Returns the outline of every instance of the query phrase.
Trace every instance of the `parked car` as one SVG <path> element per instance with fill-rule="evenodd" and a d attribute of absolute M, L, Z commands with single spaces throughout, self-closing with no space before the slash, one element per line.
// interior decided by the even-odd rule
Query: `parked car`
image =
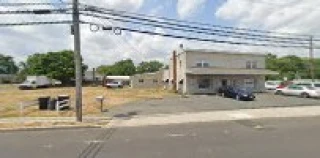
<path fill-rule="evenodd" d="M 304 97 L 302 98 L 307 98 L 311 97 L 316 98 L 320 98 L 320 90 L 317 90 L 316 88 L 308 86 L 305 86 L 293 84 L 294 85 L 290 85 L 282 89 L 277 89 L 275 93 L 275 94 L 282 95 L 299 96 Z"/>
<path fill-rule="evenodd" d="M 256 98 L 254 94 L 250 91 L 246 89 L 241 88 L 237 88 L 228 86 L 224 87 L 222 87 L 218 89 L 218 92 L 221 96 L 226 97 L 233 98 L 237 100 L 246 100 L 251 101 L 255 99 Z"/>
<path fill-rule="evenodd" d="M 275 89 L 281 85 L 281 81 L 266 81 L 265 84 L 265 88 L 268 90 L 277 90 Z"/>
<path fill-rule="evenodd" d="M 21 84 L 19 84 L 19 89 L 31 89 L 42 88 L 49 87 L 53 84 L 51 84 L 51 80 L 48 77 L 44 76 L 27 76 L 26 80 Z"/>
<path fill-rule="evenodd" d="M 312 87 L 318 90 L 320 90 L 320 83 L 314 82 L 303 82 L 296 84 L 298 85 Z"/>
<path fill-rule="evenodd" d="M 120 81 L 113 81 L 108 83 L 107 82 L 106 87 L 111 88 L 123 88 L 123 83 Z"/>

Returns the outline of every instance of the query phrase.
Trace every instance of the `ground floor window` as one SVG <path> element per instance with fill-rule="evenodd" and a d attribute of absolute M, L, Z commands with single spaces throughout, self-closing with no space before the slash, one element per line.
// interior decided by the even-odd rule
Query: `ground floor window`
<path fill-rule="evenodd" d="M 198 79 L 198 88 L 201 89 L 206 89 L 210 88 L 210 79 Z"/>
<path fill-rule="evenodd" d="M 254 84 L 255 86 L 254 79 L 246 79 L 245 78 L 244 83 L 245 88 L 254 88 L 255 87 Z"/>

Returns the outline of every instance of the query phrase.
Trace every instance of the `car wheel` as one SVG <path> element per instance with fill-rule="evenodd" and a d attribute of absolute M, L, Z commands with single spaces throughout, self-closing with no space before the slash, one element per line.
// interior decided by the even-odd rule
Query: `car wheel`
<path fill-rule="evenodd" d="M 278 90 L 274 93 L 277 95 L 282 95 L 283 94 L 281 90 Z"/>
<path fill-rule="evenodd" d="M 309 94 L 306 93 L 302 93 L 301 96 L 303 98 L 309 98 L 310 97 Z"/>

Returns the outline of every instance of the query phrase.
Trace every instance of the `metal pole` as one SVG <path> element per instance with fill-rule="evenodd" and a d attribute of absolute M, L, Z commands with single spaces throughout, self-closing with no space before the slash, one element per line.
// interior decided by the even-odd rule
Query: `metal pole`
<path fill-rule="evenodd" d="M 81 50 L 80 31 L 80 24 L 78 0 L 73 0 L 73 25 L 74 45 L 74 53 L 75 69 L 76 73 L 75 71 L 76 92 L 75 100 L 76 108 L 76 119 L 78 122 L 82 122 L 82 73 L 81 54 Z"/>
<path fill-rule="evenodd" d="M 314 61 L 313 46 L 313 36 L 310 36 L 309 52 L 309 56 L 310 68 L 310 72 L 312 80 L 313 83 L 315 80 Z"/>

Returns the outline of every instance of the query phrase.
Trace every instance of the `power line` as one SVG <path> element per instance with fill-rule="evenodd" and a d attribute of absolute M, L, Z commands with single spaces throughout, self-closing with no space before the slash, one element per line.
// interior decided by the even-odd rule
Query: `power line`
<path fill-rule="evenodd" d="M 80 13 L 81 15 L 88 16 L 105 19 L 118 21 L 131 23 L 133 24 L 146 25 L 150 26 L 163 28 L 167 29 L 183 31 L 188 32 L 203 34 L 208 35 L 212 35 L 225 37 L 242 39 L 249 40 L 253 40 L 269 42 L 283 43 L 294 44 L 307 44 L 309 43 L 304 43 L 300 41 L 296 41 L 290 40 L 292 41 L 286 40 L 281 40 L 266 38 L 263 35 L 259 36 L 249 37 L 245 35 L 247 34 L 235 35 L 230 33 L 220 32 L 219 31 L 211 32 L 199 30 L 191 29 L 187 29 L 180 27 L 174 27 L 166 25 L 160 24 L 147 23 L 145 22 L 135 21 L 123 19 L 107 16 L 102 16 L 94 14 L 86 13 Z"/>
<path fill-rule="evenodd" d="M 0 3 L 0 6 L 12 7 L 21 6 L 44 6 L 51 5 L 49 6 L 58 5 L 71 5 L 71 3 Z"/>
<path fill-rule="evenodd" d="M 9 14 L 43 14 L 41 15 L 45 14 L 62 13 L 67 13 L 67 11 L 71 11 L 73 9 L 71 8 L 67 8 L 65 9 L 40 9 L 24 10 L 12 10 L 4 11 L 0 11 L 0 15 Z"/>
<path fill-rule="evenodd" d="M 205 38 L 191 37 L 186 36 L 182 35 L 176 35 L 164 33 L 160 33 L 152 31 L 135 29 L 130 28 L 126 27 L 119 27 L 105 26 L 98 24 L 90 22 L 83 22 L 83 23 L 96 25 L 102 27 L 102 30 L 107 30 L 116 29 L 123 30 L 131 32 L 146 34 L 151 35 L 156 35 L 160 36 L 173 38 L 180 39 L 193 40 L 198 41 L 209 42 L 220 43 L 224 43 L 236 45 L 240 45 L 257 46 L 268 46 L 275 47 L 290 48 L 294 47 L 295 48 L 310 48 L 307 46 L 302 46 L 284 45 L 279 45 L 260 43 L 241 42 L 232 41 L 228 40 L 221 40 Z"/>
<path fill-rule="evenodd" d="M 222 29 L 216 29 L 205 27 L 192 26 L 190 25 L 178 23 L 174 23 L 166 21 L 161 21 L 147 18 L 139 17 L 128 15 L 124 15 L 114 12 L 107 12 L 103 11 L 91 10 L 89 9 L 90 11 L 97 12 L 104 14 L 106 14 L 123 18 L 126 18 L 140 21 L 154 23 L 166 25 L 175 26 L 180 27 L 193 29 L 205 31 L 218 32 L 230 33 L 240 35 L 244 35 L 258 37 L 271 38 L 275 38 L 287 40 L 293 40 L 308 41 L 308 39 L 307 38 L 297 37 L 287 37 L 271 35 L 264 35 L 247 32 L 241 32 L 233 31 Z"/>
<path fill-rule="evenodd" d="M 289 33 L 284 33 L 280 32 L 263 30 L 253 29 L 248 28 L 234 27 L 218 25 L 211 24 L 199 22 L 187 21 L 183 20 L 179 20 L 171 18 L 156 16 L 142 14 L 129 12 L 125 11 L 118 11 L 116 10 L 99 7 L 85 4 L 80 4 L 83 6 L 89 11 L 107 11 L 104 13 L 112 12 L 110 13 L 115 13 L 119 15 L 128 16 L 134 16 L 152 18 L 179 23 L 183 23 L 191 25 L 198 25 L 216 28 L 232 30 L 241 31 L 246 31 L 254 33 L 274 34 L 283 35 L 287 35 L 301 37 L 306 37 L 310 36 L 305 34 Z"/>
<path fill-rule="evenodd" d="M 68 20 L 61 20 L 59 21 L 54 21 L 38 22 L 40 21 L 34 22 L 27 22 L 11 23 L 0 23 L 0 27 L 18 26 L 23 26 L 38 25 L 45 25 L 60 24 L 72 24 L 72 21 Z"/>

